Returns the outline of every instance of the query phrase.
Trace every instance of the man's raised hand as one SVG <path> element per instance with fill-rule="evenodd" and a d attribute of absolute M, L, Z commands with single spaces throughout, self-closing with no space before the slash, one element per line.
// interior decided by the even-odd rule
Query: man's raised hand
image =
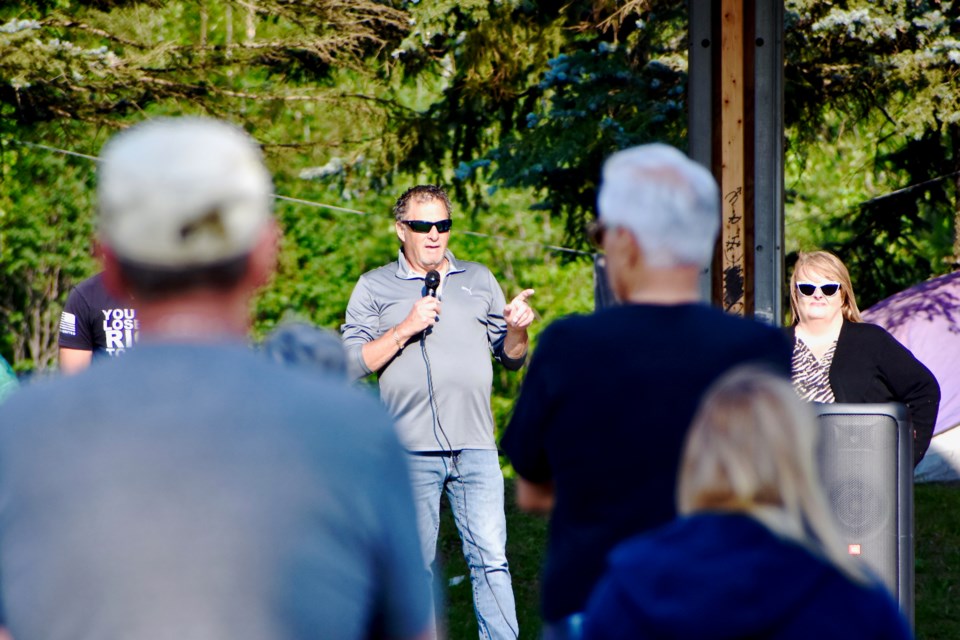
<path fill-rule="evenodd" d="M 532 289 L 526 289 L 517 295 L 504 309 L 503 315 L 506 322 L 508 330 L 520 330 L 525 329 L 533 322 L 535 315 L 533 310 L 526 300 L 536 292 Z"/>

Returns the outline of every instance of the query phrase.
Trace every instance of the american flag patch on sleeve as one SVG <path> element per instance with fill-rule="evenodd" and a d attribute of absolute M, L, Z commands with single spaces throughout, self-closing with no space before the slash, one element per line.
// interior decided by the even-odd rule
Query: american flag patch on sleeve
<path fill-rule="evenodd" d="M 65 311 L 61 313 L 60 328 L 60 333 L 63 334 L 74 336 L 76 335 L 76 315 Z"/>

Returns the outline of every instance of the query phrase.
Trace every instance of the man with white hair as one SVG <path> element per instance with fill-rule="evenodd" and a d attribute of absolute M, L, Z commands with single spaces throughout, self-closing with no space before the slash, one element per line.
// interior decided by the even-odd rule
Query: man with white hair
<path fill-rule="evenodd" d="M 657 143 L 619 151 L 606 161 L 598 197 L 600 244 L 606 253 L 608 281 L 620 304 L 589 315 L 558 320 L 543 332 L 501 445 L 519 475 L 516 492 L 520 506 L 531 511 L 552 511 L 548 552 L 542 583 L 542 610 L 548 638 L 574 633 L 589 593 L 604 569 L 607 552 L 624 539 L 674 518 L 674 488 L 684 436 L 703 391 L 722 373 L 741 362 L 759 362 L 786 376 L 790 370 L 790 347 L 779 329 L 724 313 L 700 301 L 699 276 L 712 257 L 720 220 L 720 194 L 711 174 L 674 148 Z"/>
<path fill-rule="evenodd" d="M 413 504 L 405 460 L 388 414 L 368 394 L 351 389 L 342 377 L 304 373 L 269 361 L 246 345 L 252 295 L 273 273 L 278 233 L 271 211 L 272 183 L 255 141 L 238 128 L 213 119 L 179 118 L 148 121 L 114 137 L 104 148 L 99 171 L 99 231 L 108 288 L 136 297 L 141 335 L 137 350 L 73 376 L 29 386 L 4 405 L 0 434 L 0 621 L 16 639 L 251 639 L 421 637 L 431 629 L 429 592 L 423 583 Z"/>

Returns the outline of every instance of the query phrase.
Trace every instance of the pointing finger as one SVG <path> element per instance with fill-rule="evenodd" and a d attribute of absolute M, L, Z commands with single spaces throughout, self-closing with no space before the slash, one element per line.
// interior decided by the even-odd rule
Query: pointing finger
<path fill-rule="evenodd" d="M 511 303 L 511 305 L 524 303 L 527 299 L 535 293 L 535 289 L 526 289 L 520 293 L 515 297 Z"/>

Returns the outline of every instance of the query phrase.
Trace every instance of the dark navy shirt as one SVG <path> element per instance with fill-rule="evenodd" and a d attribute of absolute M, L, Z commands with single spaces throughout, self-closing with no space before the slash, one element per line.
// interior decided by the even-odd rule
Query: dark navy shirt
<path fill-rule="evenodd" d="M 674 493 L 679 460 L 686 433 L 704 390 L 720 375 L 740 363 L 760 363 L 785 376 L 790 376 L 791 346 L 779 329 L 735 316 L 702 304 L 669 305 L 627 305 L 605 309 L 589 316 L 576 316 L 555 322 L 543 332 L 501 445 L 519 475 L 534 483 L 554 482 L 555 498 L 542 591 L 543 616 L 549 623 L 581 610 L 603 567 L 607 552 L 622 539 L 670 521 L 675 516 Z"/>

